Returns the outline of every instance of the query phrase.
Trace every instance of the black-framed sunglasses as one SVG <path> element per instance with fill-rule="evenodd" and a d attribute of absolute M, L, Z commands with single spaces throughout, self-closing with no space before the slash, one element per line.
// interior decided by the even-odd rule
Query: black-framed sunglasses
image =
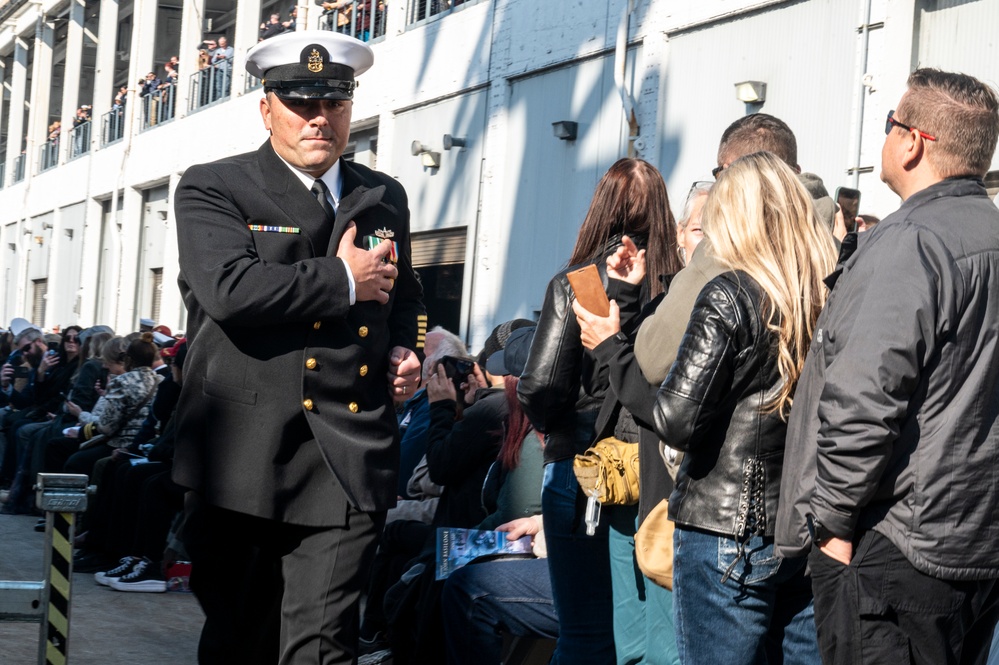
<path fill-rule="evenodd" d="M 75 335 L 68 335 L 63 338 L 64 343 L 70 343 L 68 342 L 77 343 L 79 342 L 79 337 Z"/>
<path fill-rule="evenodd" d="M 713 178 L 717 179 L 719 175 L 725 168 L 725 167 L 719 165 L 712 169 L 711 172 Z"/>
<path fill-rule="evenodd" d="M 31 341 L 32 342 L 28 342 L 20 347 L 19 350 L 22 354 L 26 354 L 35 342 Z"/>
<path fill-rule="evenodd" d="M 889 135 L 893 127 L 898 127 L 910 132 L 914 131 L 927 140 L 933 141 L 937 140 L 936 137 L 918 129 L 902 123 L 896 119 L 894 117 L 895 110 L 890 110 L 887 115 L 885 127 L 885 134 Z"/>

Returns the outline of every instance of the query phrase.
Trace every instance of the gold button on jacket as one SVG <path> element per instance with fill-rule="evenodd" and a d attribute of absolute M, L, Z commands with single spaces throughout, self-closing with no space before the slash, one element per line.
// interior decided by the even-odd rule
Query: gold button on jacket
<path fill-rule="evenodd" d="M 369 331 L 367 326 L 361 326 L 358 330 L 358 332 L 359 336 L 363 338 L 367 336 Z"/>
<path fill-rule="evenodd" d="M 305 364 L 307 369 L 312 370 L 316 369 L 318 365 L 317 359 L 313 358 L 308 358 Z"/>
<path fill-rule="evenodd" d="M 304 408 L 309 411 L 312 411 L 314 407 L 313 401 L 310 399 L 304 399 L 303 404 Z"/>
<path fill-rule="evenodd" d="M 313 327 L 315 330 L 319 330 L 321 327 L 321 321 L 316 321 L 315 323 L 314 321 Z"/>
<path fill-rule="evenodd" d="M 361 377 L 363 377 L 367 375 L 368 371 L 368 366 L 366 365 L 362 365 L 359 369 L 359 373 Z"/>
<path fill-rule="evenodd" d="M 359 409 L 359 405 L 355 402 L 350 402 L 348 406 L 348 409 L 353 413 L 358 413 Z"/>

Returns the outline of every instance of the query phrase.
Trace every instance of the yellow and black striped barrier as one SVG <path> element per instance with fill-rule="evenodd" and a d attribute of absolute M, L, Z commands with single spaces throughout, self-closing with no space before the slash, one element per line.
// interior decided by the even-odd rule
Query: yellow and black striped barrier
<path fill-rule="evenodd" d="M 85 511 L 87 504 L 88 479 L 86 475 L 66 474 L 39 474 L 36 486 L 36 504 L 46 515 L 46 529 L 45 580 L 38 582 L 0 582 L 0 621 L 40 622 L 39 665 L 64 665 L 68 662 L 73 552 L 72 545 L 75 533 L 76 514 Z"/>

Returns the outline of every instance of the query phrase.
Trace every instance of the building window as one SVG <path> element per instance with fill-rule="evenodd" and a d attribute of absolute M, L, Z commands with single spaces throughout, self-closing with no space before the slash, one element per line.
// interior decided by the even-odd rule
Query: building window
<path fill-rule="evenodd" d="M 33 281 L 32 311 L 31 320 L 34 324 L 40 327 L 45 327 L 45 319 L 47 295 L 47 279 L 39 279 Z"/>
<path fill-rule="evenodd" d="M 452 332 L 458 333 L 461 325 L 461 309 L 467 227 L 453 228 L 412 234 L 411 249 L 413 265 L 419 275 L 424 291 L 424 301 L 428 316 L 428 330 L 438 325 Z"/>
<path fill-rule="evenodd" d="M 160 321 L 160 316 L 163 272 L 162 268 L 151 269 L 151 305 L 150 318 L 155 321 Z"/>

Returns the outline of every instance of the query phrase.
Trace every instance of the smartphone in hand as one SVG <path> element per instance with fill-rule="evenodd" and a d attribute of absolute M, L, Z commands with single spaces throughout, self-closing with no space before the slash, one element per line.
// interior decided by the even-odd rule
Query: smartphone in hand
<path fill-rule="evenodd" d="M 602 317 L 609 317 L 609 300 L 607 296 L 597 267 L 591 264 L 581 269 L 569 272 L 567 278 L 575 294 L 576 300 L 586 309 L 596 315 Z"/>

